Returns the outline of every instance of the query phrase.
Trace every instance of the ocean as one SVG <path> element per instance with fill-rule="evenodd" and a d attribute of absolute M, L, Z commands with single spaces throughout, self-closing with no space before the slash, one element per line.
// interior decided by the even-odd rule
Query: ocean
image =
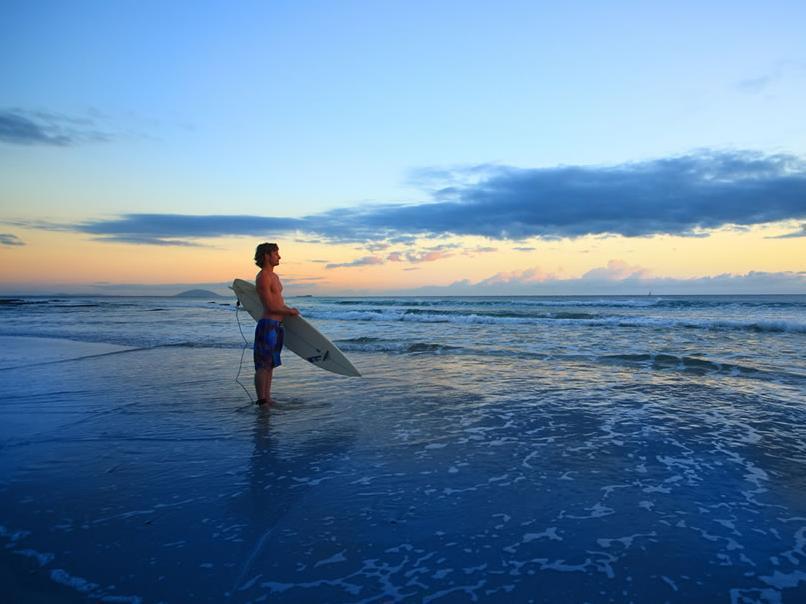
<path fill-rule="evenodd" d="M 287 299 L 348 355 L 364 377 L 346 378 L 320 371 L 286 351 L 271 388 L 278 405 L 266 410 L 253 405 L 251 346 L 254 321 L 229 298 L 24 297 L 0 299 L 0 536 L 2 565 L 28 579 L 2 584 L 17 601 L 31 601 L 44 589 L 54 601 L 203 602 L 571 601 L 581 602 L 806 602 L 806 295 L 786 296 L 365 297 L 304 297 Z"/>

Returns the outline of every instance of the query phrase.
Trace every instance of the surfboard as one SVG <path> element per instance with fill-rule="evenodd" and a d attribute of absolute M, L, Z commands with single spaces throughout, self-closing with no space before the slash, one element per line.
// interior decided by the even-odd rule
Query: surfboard
<path fill-rule="evenodd" d="M 358 371 L 336 345 L 323 335 L 312 325 L 301 316 L 286 316 L 283 321 L 285 331 L 284 346 L 310 363 L 322 369 L 344 376 L 361 376 Z M 241 279 L 235 279 L 231 287 L 244 309 L 257 321 L 263 316 L 263 307 L 254 284 Z"/>

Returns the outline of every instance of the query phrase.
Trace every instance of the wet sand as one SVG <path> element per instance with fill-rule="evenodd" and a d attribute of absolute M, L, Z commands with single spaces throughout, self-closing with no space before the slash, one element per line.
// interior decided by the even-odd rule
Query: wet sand
<path fill-rule="evenodd" d="M 84 342 L 50 338 L 7 336 L 0 336 L 0 369 L 22 368 L 33 365 L 63 361 L 124 351 L 131 348 L 112 344 Z"/>
<path fill-rule="evenodd" d="M 343 378 L 315 370 L 290 354 L 277 372 L 273 393 L 279 405 L 258 410 L 235 382 L 240 350 L 169 347 L 100 353 L 80 345 L 69 361 L 60 355 L 22 368 L 0 371 L 3 388 L 0 410 L 0 518 L 3 566 L 28 565 L 24 580 L 4 584 L 20 602 L 52 589 L 68 598 L 131 602 L 309 601 L 466 600 L 712 601 L 795 600 L 806 592 L 803 568 L 806 537 L 801 409 L 765 405 L 754 393 L 723 402 L 710 390 L 707 407 L 696 398 L 703 387 L 698 377 L 670 375 L 666 383 L 639 373 L 587 374 L 584 369 L 533 363 L 490 371 L 480 360 L 353 355 L 365 378 Z M 249 353 L 240 379 L 250 388 Z"/>

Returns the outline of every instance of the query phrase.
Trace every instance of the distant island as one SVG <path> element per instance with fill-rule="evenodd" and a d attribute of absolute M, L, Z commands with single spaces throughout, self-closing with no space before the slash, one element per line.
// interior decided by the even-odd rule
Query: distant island
<path fill-rule="evenodd" d="M 175 295 L 174 297 L 185 298 L 222 298 L 226 297 L 216 293 L 208 290 L 198 289 L 194 289 L 192 290 L 188 290 Z"/>

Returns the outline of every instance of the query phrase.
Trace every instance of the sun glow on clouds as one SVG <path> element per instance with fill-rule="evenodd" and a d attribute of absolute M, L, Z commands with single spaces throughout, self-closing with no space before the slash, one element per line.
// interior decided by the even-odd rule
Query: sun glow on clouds
<path fill-rule="evenodd" d="M 582 277 L 584 279 L 605 280 L 646 279 L 651 276 L 650 271 L 639 266 L 632 266 L 621 260 L 610 260 L 606 267 L 596 268 L 585 273 Z"/>
<path fill-rule="evenodd" d="M 480 285 L 488 286 L 495 285 L 507 285 L 513 283 L 526 284 L 557 280 L 560 277 L 555 273 L 549 273 L 538 267 L 534 267 L 525 270 L 504 272 L 498 273 L 480 282 Z"/>
<path fill-rule="evenodd" d="M 657 236 L 648 238 L 592 237 L 546 241 L 537 239 L 524 242 L 496 242 L 493 249 L 485 238 L 459 237 L 436 240 L 420 239 L 402 246 L 390 244 L 377 248 L 384 251 L 370 255 L 349 245 L 307 244 L 294 248 L 294 257 L 300 260 L 299 269 L 322 278 L 317 287 L 322 291 L 369 291 L 378 293 L 432 286 L 446 287 L 455 282 L 464 281 L 486 291 L 489 287 L 531 286 L 537 294 L 543 285 L 578 279 L 590 284 L 614 283 L 655 279 L 687 280 L 723 274 L 748 275 L 748 266 L 765 273 L 803 271 L 804 238 L 772 239 L 775 235 L 792 232 L 793 224 L 780 224 L 746 229 L 722 229 L 704 237 Z M 313 260 L 329 257 L 328 268 Z"/>
<path fill-rule="evenodd" d="M 798 221 L 738 229 L 725 228 L 710 232 L 707 237 L 657 236 L 653 237 L 589 236 L 574 239 L 494 241 L 481 237 L 451 237 L 413 239 L 402 243 L 376 242 L 360 248 L 351 243 L 336 244 L 318 240 L 266 236 L 199 239 L 196 247 L 172 247 L 125 243 L 102 243 L 85 234 L 27 229 L 16 229 L 13 235 L 27 244 L 23 246 L 1 246 L 0 279 L 3 283 L 45 283 L 83 284 L 106 280 L 112 283 L 229 283 L 235 276 L 252 280 L 258 269 L 252 260 L 256 243 L 267 240 L 279 242 L 283 261 L 278 269 L 290 294 L 378 293 L 409 290 L 414 293 L 426 286 L 446 287 L 464 280 L 476 289 L 456 289 L 442 293 L 507 293 L 508 289 L 522 293 L 539 293 L 548 287 L 576 279 L 591 285 L 590 293 L 596 293 L 601 283 L 642 282 L 651 279 L 694 279 L 725 274 L 746 275 L 750 270 L 766 273 L 803 272 L 806 255 L 806 238 L 790 236 L 802 228 Z"/>

